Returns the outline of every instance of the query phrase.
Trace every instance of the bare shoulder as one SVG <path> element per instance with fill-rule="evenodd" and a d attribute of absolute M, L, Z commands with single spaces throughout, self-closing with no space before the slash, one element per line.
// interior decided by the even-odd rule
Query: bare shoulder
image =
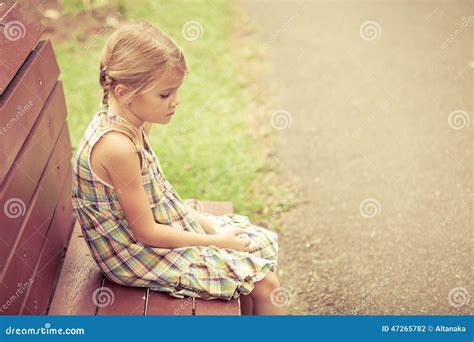
<path fill-rule="evenodd" d="M 95 144 L 91 153 L 91 166 L 95 173 L 109 184 L 114 183 L 114 178 L 126 177 L 128 179 L 140 177 L 140 159 L 137 153 L 134 145 L 130 138 L 124 134 L 116 131 L 111 131 L 104 134 Z"/>
<path fill-rule="evenodd" d="M 122 158 L 135 154 L 136 150 L 134 145 L 132 141 L 128 136 L 123 133 L 115 131 L 110 131 L 105 133 L 98 142 L 103 153 L 106 153 L 109 157 Z"/>

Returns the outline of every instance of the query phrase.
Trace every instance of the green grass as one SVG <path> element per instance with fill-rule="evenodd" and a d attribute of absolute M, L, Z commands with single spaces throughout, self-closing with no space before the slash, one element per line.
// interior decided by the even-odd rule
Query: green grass
<path fill-rule="evenodd" d="M 231 56 L 230 40 L 232 16 L 232 3 L 227 1 L 144 1 L 123 2 L 124 10 L 122 17 L 128 20 L 145 19 L 157 25 L 173 37 L 184 50 L 191 70 L 180 90 L 181 104 L 171 123 L 165 126 L 155 125 L 151 132 L 151 142 L 167 177 L 182 198 L 191 197 L 210 200 L 228 200 L 233 202 L 238 213 L 255 217 L 263 205 L 262 199 L 250 194 L 258 179 L 258 174 L 264 163 L 260 144 L 247 134 L 248 126 L 243 113 L 249 108 L 249 102 L 238 82 L 239 66 Z M 87 42 L 71 41 L 55 45 L 62 73 L 69 113 L 69 124 L 73 146 L 77 146 L 91 118 L 98 108 L 102 94 L 98 84 L 98 68 L 100 52 L 103 43 L 111 30 L 96 39 L 92 35 Z M 187 21 L 198 21 L 203 27 L 203 37 L 194 41 L 187 41 L 180 32 Z"/>

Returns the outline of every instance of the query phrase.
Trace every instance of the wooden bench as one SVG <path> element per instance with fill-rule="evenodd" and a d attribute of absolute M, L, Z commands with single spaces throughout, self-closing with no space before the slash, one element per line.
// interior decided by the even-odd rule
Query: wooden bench
<path fill-rule="evenodd" d="M 187 298 L 181 299 L 172 297 L 167 294 L 149 290 L 144 288 L 134 288 L 122 286 L 111 282 L 102 275 L 91 256 L 81 233 L 81 228 L 77 224 L 74 229 L 57 287 L 49 312 L 50 315 L 184 315 L 240 315 L 239 299 L 229 301 L 216 299 L 212 300 L 206 300 L 198 298 Z M 232 205 L 228 202 L 202 202 L 203 208 L 206 212 L 221 215 L 232 211 Z"/>
<path fill-rule="evenodd" d="M 23 8 L 13 1 L 1 1 L 0 6 L 0 315 L 46 315 L 240 315 L 240 301 L 236 299 L 230 301 L 193 298 L 178 299 L 166 294 L 142 288 L 120 286 L 105 279 L 90 255 L 78 224 L 74 222 L 71 197 L 72 149 L 67 122 L 67 112 L 62 85 L 58 78 L 60 73 L 51 42 L 40 39 L 44 30 L 32 8 Z M 232 204 L 228 202 L 202 202 L 204 211 L 217 215 L 233 212 Z"/>

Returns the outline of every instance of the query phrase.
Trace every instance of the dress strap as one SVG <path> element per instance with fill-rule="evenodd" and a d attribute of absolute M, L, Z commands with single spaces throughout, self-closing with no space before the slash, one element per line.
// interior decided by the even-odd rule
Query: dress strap
<path fill-rule="evenodd" d="M 146 158 L 145 158 L 143 150 L 146 149 L 145 144 L 143 133 L 143 128 L 138 129 L 126 119 L 122 117 L 115 114 L 110 113 L 108 105 L 102 104 L 100 111 L 98 113 L 98 124 L 101 129 L 107 131 L 114 130 L 122 133 L 128 136 L 132 141 L 135 145 L 135 147 L 140 158 L 141 168 L 143 170 L 145 163 Z M 126 127 L 121 129 L 117 127 L 113 127 L 112 123 L 119 121 L 126 123 Z"/>

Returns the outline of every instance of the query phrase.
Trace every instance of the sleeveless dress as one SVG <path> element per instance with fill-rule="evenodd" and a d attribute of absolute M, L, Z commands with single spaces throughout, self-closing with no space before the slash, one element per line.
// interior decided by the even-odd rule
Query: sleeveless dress
<path fill-rule="evenodd" d="M 217 216 L 206 213 L 201 213 L 218 224 L 219 229 L 223 230 L 242 226 L 251 240 L 250 251 L 244 252 L 213 246 L 192 246 L 169 249 L 149 246 L 137 241 L 128 225 L 113 186 L 100 179 L 91 169 L 90 158 L 91 149 L 101 136 L 112 129 L 100 126 L 100 110 L 93 117 L 79 145 L 73 161 L 73 188 L 72 195 L 74 214 L 81 226 L 82 233 L 94 259 L 103 273 L 111 281 L 125 286 L 147 287 L 151 290 L 165 292 L 174 297 L 182 298 L 186 296 L 207 299 L 219 298 L 229 300 L 251 292 L 255 282 L 261 280 L 271 271 L 276 271 L 278 249 L 277 234 L 267 229 L 251 224 L 247 216 L 232 214 Z M 139 152 L 142 160 L 142 181 L 150 203 L 142 203 L 149 206 L 157 223 L 168 225 L 178 230 L 206 234 L 192 213 L 167 180 L 145 133 L 141 127 L 144 143 Z M 122 117 L 107 113 L 107 120 L 126 120 Z"/>

